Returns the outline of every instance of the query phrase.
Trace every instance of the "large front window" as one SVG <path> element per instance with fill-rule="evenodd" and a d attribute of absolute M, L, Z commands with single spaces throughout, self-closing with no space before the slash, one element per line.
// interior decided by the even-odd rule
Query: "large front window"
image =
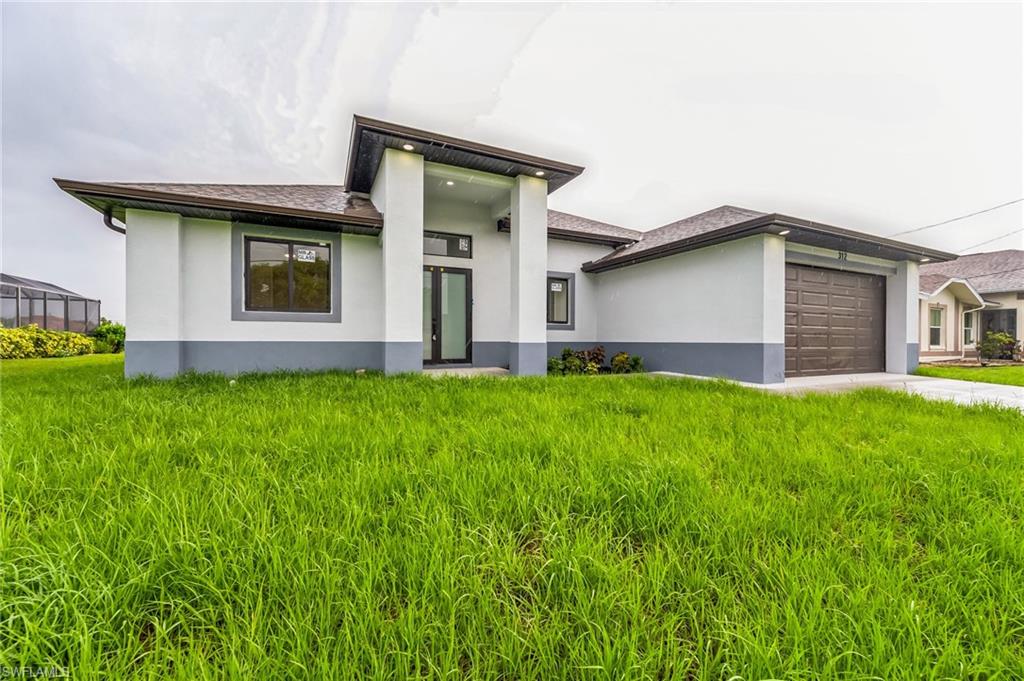
<path fill-rule="evenodd" d="M 940 347 L 942 344 L 942 321 L 943 313 L 941 308 L 930 308 L 929 313 L 929 345 L 932 347 Z"/>
<path fill-rule="evenodd" d="M 246 309 L 254 311 L 283 312 L 309 312 L 322 313 L 331 311 L 331 296 L 330 267 L 331 249 L 329 243 L 257 238 L 250 237 L 245 239 L 246 287 Z"/>

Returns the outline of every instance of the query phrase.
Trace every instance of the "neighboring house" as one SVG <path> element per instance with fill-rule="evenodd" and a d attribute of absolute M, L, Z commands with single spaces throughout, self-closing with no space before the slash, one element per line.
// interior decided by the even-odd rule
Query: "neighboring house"
<path fill-rule="evenodd" d="M 994 252 L 967 255 L 948 262 L 930 263 L 920 267 L 920 291 L 921 359 L 933 361 L 946 358 L 956 358 L 975 350 L 977 342 L 988 332 L 1005 332 L 1017 339 L 1024 339 L 1024 250 L 1003 250 Z"/>
<path fill-rule="evenodd" d="M 786 216 L 723 206 L 644 233 L 547 209 L 549 194 L 584 172 L 582 167 L 357 116 L 354 120 L 345 186 L 100 183 L 55 180 L 62 189 L 104 214 L 108 227 L 127 232 L 127 374 L 173 375 L 186 370 L 235 372 L 278 369 L 375 368 L 392 374 L 441 363 L 509 367 L 514 374 L 545 374 L 547 358 L 565 348 L 604 344 L 609 355 L 623 350 L 644 356 L 646 368 L 770 383 L 792 376 L 871 371 L 908 372 L 916 367 L 918 352 L 918 263 L 952 259 L 951 254 Z"/>
<path fill-rule="evenodd" d="M 90 298 L 53 284 L 17 276 L 0 273 L 0 326 L 11 328 L 35 324 L 44 329 L 89 333 L 100 323 L 100 300 Z"/>

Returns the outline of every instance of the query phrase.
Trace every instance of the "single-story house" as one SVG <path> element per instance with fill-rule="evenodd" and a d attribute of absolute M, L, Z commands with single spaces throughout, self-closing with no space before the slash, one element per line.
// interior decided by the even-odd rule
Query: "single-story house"
<path fill-rule="evenodd" d="M 793 376 L 869 371 L 908 372 L 917 367 L 919 340 L 918 269 L 921 262 L 950 260 L 951 254 L 784 215 L 724 205 L 644 233 L 548 209 L 548 195 L 584 172 L 580 166 L 358 116 L 353 123 L 345 185 L 236 185 L 87 182 L 55 179 L 60 188 L 102 213 L 109 228 L 126 232 L 126 373 L 168 376 L 189 370 L 231 373 L 279 369 L 374 368 L 390 373 L 415 371 L 432 364 L 509 367 L 513 374 L 544 374 L 548 357 L 562 350 L 604 344 L 609 355 L 621 351 L 642 355 L 647 368 L 772 384 Z"/>
<path fill-rule="evenodd" d="M 988 332 L 1006 332 L 1016 339 L 1024 339 L 1024 250 L 1012 249 L 962 256 L 953 261 L 929 263 L 920 267 L 920 325 L 922 329 L 920 355 L 923 361 L 954 359 L 975 351 L 977 342 Z"/>

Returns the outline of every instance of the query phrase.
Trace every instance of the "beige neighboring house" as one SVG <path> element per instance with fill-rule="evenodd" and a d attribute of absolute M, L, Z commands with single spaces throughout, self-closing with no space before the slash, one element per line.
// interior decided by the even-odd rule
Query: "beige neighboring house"
<path fill-rule="evenodd" d="M 990 331 L 1007 332 L 1017 339 L 1024 339 L 1024 250 L 1011 249 L 963 256 L 953 261 L 925 264 L 920 267 L 920 361 L 924 362 L 958 358 L 975 353 L 977 341 Z"/>

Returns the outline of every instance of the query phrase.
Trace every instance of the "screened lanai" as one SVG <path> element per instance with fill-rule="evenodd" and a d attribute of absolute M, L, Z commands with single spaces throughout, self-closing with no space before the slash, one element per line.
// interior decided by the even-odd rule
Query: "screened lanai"
<path fill-rule="evenodd" d="M 34 324 L 44 329 L 90 333 L 100 322 L 100 302 L 56 285 L 23 277 L 0 273 L 0 323 L 5 329 Z"/>

